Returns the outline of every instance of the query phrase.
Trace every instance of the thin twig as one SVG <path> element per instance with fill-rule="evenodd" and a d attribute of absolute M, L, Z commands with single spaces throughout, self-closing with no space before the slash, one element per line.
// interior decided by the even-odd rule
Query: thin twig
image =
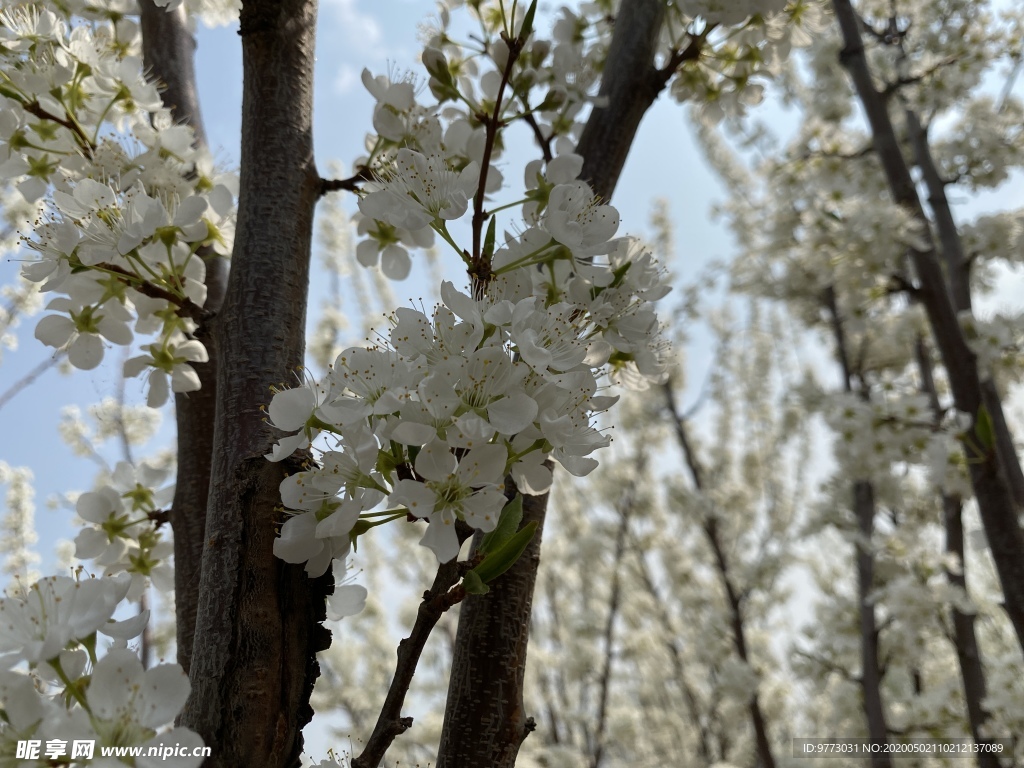
<path fill-rule="evenodd" d="M 332 191 L 345 191 L 356 192 L 360 190 L 362 182 L 373 180 L 373 172 L 366 166 L 360 166 L 356 174 L 346 179 L 320 179 L 320 184 L 318 196 L 323 196 Z"/>
<path fill-rule="evenodd" d="M 136 274 L 122 267 L 104 262 L 96 265 L 96 268 L 130 278 L 132 282 L 130 287 L 148 297 L 165 300 L 177 307 L 176 311 L 179 316 L 189 318 L 199 322 L 207 321 L 213 317 L 212 313 L 196 304 L 190 298 L 182 298 L 167 290 L 142 279 Z"/>
<path fill-rule="evenodd" d="M 360 755 L 351 760 L 351 768 L 377 768 L 394 739 L 412 726 L 413 718 L 401 716 L 401 710 L 423 649 L 435 625 L 446 611 L 463 600 L 467 594 L 461 585 L 452 587 L 459 581 L 464 565 L 454 560 L 440 566 L 431 588 L 424 594 L 410 635 L 399 643 L 397 654 L 398 658 L 395 674 L 373 731 Z"/>
<path fill-rule="evenodd" d="M 27 374 L 8 388 L 7 390 L 0 395 L 0 410 L 20 392 L 28 387 L 44 373 L 58 364 L 66 354 L 66 351 L 59 350 L 52 356 L 41 362 Z"/>
<path fill-rule="evenodd" d="M 665 86 L 681 65 L 685 62 L 699 59 L 708 36 L 718 25 L 714 23 L 708 25 L 700 34 L 692 37 L 686 48 L 673 51 L 666 65 L 656 72 L 658 90 Z"/>
<path fill-rule="evenodd" d="M 525 44 L 525 38 L 518 36 L 514 38 L 506 37 L 505 42 L 508 48 L 508 57 L 495 98 L 493 114 L 484 114 L 478 115 L 485 127 L 485 141 L 480 166 L 478 188 L 473 200 L 473 215 L 472 220 L 473 240 L 471 276 L 474 282 L 474 296 L 478 291 L 478 283 L 485 286 L 490 278 L 490 263 L 485 263 L 481 249 L 481 241 L 485 217 L 483 208 L 489 167 L 501 120 L 502 99 L 514 66 Z"/>
<path fill-rule="evenodd" d="M 528 111 L 523 114 L 524 120 L 534 133 L 535 139 L 542 153 L 544 159 L 546 163 L 551 162 L 553 155 L 551 147 L 551 138 L 544 136 L 540 126 L 537 122 L 533 113 Z"/>
<path fill-rule="evenodd" d="M 91 158 L 95 147 L 90 138 L 82 131 L 81 127 L 67 118 L 61 118 L 54 115 L 45 110 L 40 104 L 37 99 L 22 106 L 26 112 L 42 119 L 54 122 L 64 127 L 73 133 L 78 144 L 87 157 Z"/>

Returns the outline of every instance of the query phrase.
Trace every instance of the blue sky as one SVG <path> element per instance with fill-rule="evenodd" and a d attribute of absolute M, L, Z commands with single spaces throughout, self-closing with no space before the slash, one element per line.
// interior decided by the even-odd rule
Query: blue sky
<path fill-rule="evenodd" d="M 372 5 L 366 0 L 328 0 L 322 4 L 318 32 L 314 137 L 317 165 L 324 176 L 333 160 L 350 169 L 352 159 L 361 154 L 374 102 L 359 81 L 363 66 L 376 74 L 417 68 L 416 26 L 434 7 L 428 0 L 396 0 Z M 642 126 L 641 140 L 633 148 L 614 201 L 623 219 L 620 232 L 641 235 L 647 230 L 653 200 L 660 197 L 670 200 L 679 258 L 672 268 L 677 275 L 692 276 L 712 258 L 725 257 L 729 250 L 729 234 L 709 221 L 710 200 L 723 197 L 718 184 L 695 149 L 682 106 L 662 100 L 654 108 Z M 97 465 L 73 454 L 58 436 L 59 415 L 63 406 L 75 403 L 82 409 L 116 392 L 122 355 L 120 348 L 110 349 L 102 366 L 93 372 L 76 371 L 66 376 L 52 369 L 0 411 L 0 458 L 12 465 L 29 467 L 35 475 L 37 525 L 43 573 L 53 572 L 55 543 L 75 536 L 69 509 L 47 509 L 46 499 L 65 492 L 86 490 L 93 486 Z M 218 163 L 234 168 L 238 163 L 241 92 L 241 49 L 235 25 L 227 28 L 199 29 L 197 60 L 201 101 L 209 142 Z M 0 393 L 53 352 L 31 336 L 37 318 L 30 318 L 21 325 L 19 349 L 5 354 L 0 367 Z M 511 183 L 519 183 L 522 165 L 534 156 L 524 134 L 503 159 L 505 175 Z M 433 296 L 437 287 L 424 285 L 425 273 L 416 270 L 407 281 L 392 285 L 398 300 Z M 164 409 L 164 426 L 150 445 L 134 451 L 137 459 L 173 442 L 173 412 Z M 322 756 L 332 743 L 320 725 L 308 733 L 310 754 Z M 326 282 L 314 277 L 308 318 L 315 323 Z M 710 358 L 708 340 L 698 336 L 691 364 L 705 369 Z M 142 380 L 129 380 L 125 389 L 130 403 L 144 401 Z M 15 261 L 0 263 L 0 281 L 8 282 L 21 266 Z M 113 441 L 103 451 L 112 464 L 120 457 Z M 346 195 L 344 206 L 354 212 L 354 198 Z M 703 372 L 690 377 L 700 383 Z"/>
<path fill-rule="evenodd" d="M 364 65 L 376 74 L 417 68 L 416 26 L 434 7 L 425 0 L 398 0 L 374 6 L 364 0 L 327 0 L 321 7 L 318 35 L 314 140 L 318 167 L 325 176 L 332 160 L 350 169 L 352 159 L 362 153 L 373 102 L 359 80 Z M 676 275 L 693 276 L 710 260 L 729 254 L 729 235 L 709 221 L 710 200 L 722 197 L 719 186 L 694 147 L 682 106 L 662 99 L 643 122 L 641 140 L 633 148 L 613 203 L 621 210 L 621 233 L 646 233 L 653 201 L 660 197 L 670 200 L 679 259 L 672 267 Z M 89 405 L 116 393 L 122 350 L 114 347 L 98 370 L 64 375 L 52 369 L 0 411 L 0 434 L 7 438 L 0 449 L 0 458 L 10 464 L 32 468 L 36 479 L 39 549 L 47 566 L 57 538 L 71 538 L 70 512 L 46 510 L 44 501 L 53 494 L 91 488 L 97 465 L 73 455 L 58 436 L 61 407 L 75 403 L 85 412 Z M 241 99 L 241 49 L 236 27 L 198 30 L 197 66 L 202 106 L 210 145 L 219 164 L 237 166 Z M 19 349 L 5 353 L 0 368 L 0 393 L 53 352 L 31 336 L 37 317 L 21 324 Z M 523 135 L 503 159 L 506 176 L 513 183 L 520 180 L 522 164 L 533 156 Z M 436 288 L 424 284 L 425 274 L 415 271 L 408 280 L 392 286 L 399 301 L 432 296 Z M 155 449 L 173 440 L 173 415 L 167 408 L 161 434 L 148 448 Z M 324 281 L 313 280 L 309 319 L 313 324 L 322 298 Z M 130 402 L 142 402 L 144 395 L 142 379 L 128 380 L 126 391 Z M 16 260 L 0 263 L 0 280 L 8 282 L 21 266 Z M 706 356 L 707 345 L 697 340 L 698 358 Z M 112 463 L 120 457 L 113 444 L 107 452 Z M 346 194 L 345 207 L 354 212 L 354 198 Z M 135 451 L 138 458 L 146 456 L 146 448 Z"/>

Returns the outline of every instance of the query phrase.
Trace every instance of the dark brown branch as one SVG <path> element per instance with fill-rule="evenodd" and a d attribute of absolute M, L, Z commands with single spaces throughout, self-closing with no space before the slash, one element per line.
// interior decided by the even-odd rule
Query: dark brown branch
<path fill-rule="evenodd" d="M 530 127 L 534 135 L 537 144 L 541 151 L 545 162 L 549 162 L 553 159 L 553 155 L 551 147 L 551 141 L 550 137 L 545 137 L 532 112 L 528 111 L 522 116 L 529 127 Z"/>
<path fill-rule="evenodd" d="M 607 722 L 607 707 L 611 684 L 614 656 L 614 630 L 621 606 L 621 565 L 625 554 L 631 513 L 636 502 L 638 484 L 643 476 L 646 463 L 646 455 L 642 447 L 634 463 L 630 481 L 620 497 L 617 509 L 620 518 L 616 534 L 612 565 L 612 582 L 607 615 L 603 632 L 604 653 L 599 680 L 599 686 L 597 720 L 593 740 L 593 748 L 591 758 L 591 768 L 599 768 L 604 755 L 605 745 L 604 741 Z"/>
<path fill-rule="evenodd" d="M 942 68 L 956 63 L 962 58 L 958 55 L 953 55 L 942 60 L 917 75 L 901 77 L 894 81 L 886 84 L 881 93 L 882 98 L 887 100 L 898 93 L 905 86 L 918 83 L 926 79 L 937 72 Z"/>
<path fill-rule="evenodd" d="M 928 129 L 909 106 L 904 111 L 914 150 L 915 163 L 920 170 L 928 192 L 928 204 L 934 216 L 945 270 L 945 275 L 955 310 L 959 312 L 971 309 L 970 266 L 946 193 L 946 185 L 935 162 L 928 140 Z M 1019 508 L 1024 508 L 1024 474 L 1017 454 L 1014 440 L 999 403 L 1000 397 L 992 379 L 983 377 L 981 384 L 983 401 L 987 403 L 993 424 L 999 458 L 1007 477 L 1014 500 Z"/>
<path fill-rule="evenodd" d="M 50 113 L 42 107 L 37 100 L 21 105 L 25 111 L 41 119 L 51 121 L 64 127 L 72 133 L 79 147 L 87 157 L 92 157 L 95 146 L 91 140 L 83 131 L 80 126 L 69 118 L 61 118 Z"/>
<path fill-rule="evenodd" d="M 198 322 L 207 322 L 213 317 L 213 313 L 206 309 L 197 305 L 189 299 L 180 297 L 170 291 L 145 280 L 135 273 L 124 268 L 107 262 L 103 262 L 96 265 L 97 268 L 129 278 L 131 287 L 135 290 L 150 298 L 163 299 L 174 305 L 179 316 L 192 319 Z"/>
<path fill-rule="evenodd" d="M 849 72 L 871 128 L 873 138 L 894 202 L 907 210 L 918 223 L 924 243 L 909 250 L 919 282 L 919 298 L 926 311 L 942 361 L 946 369 L 957 410 L 971 414 L 972 428 L 976 428 L 984 408 L 996 429 L 1005 421 L 1001 402 L 993 388 L 983 387 L 978 362 L 966 343 L 949 290 L 939 264 L 928 218 L 925 214 L 884 100 L 874 86 L 865 54 L 857 16 L 849 0 L 833 0 L 833 7 L 843 35 L 844 47 L 839 58 Z M 1019 645 L 1024 649 L 1024 535 L 1018 517 L 1018 509 L 1006 467 L 1016 456 L 1004 456 L 1003 440 L 996 440 L 997 449 L 968 462 L 973 489 L 1005 599 L 1004 606 L 1014 628 Z"/>
<path fill-rule="evenodd" d="M 525 730 L 530 722 L 523 710 L 523 688 L 530 616 L 548 495 L 524 499 L 524 522 L 538 521 L 538 530 L 523 556 L 511 569 L 492 583 L 488 595 L 471 595 L 462 606 L 438 758 L 437 768 L 476 766 L 480 768 L 512 768 Z M 656 89 L 634 87 L 655 71 L 653 60 L 665 12 L 662 0 L 633 0 L 623 5 L 617 18 L 599 94 L 608 98 L 607 106 L 592 112 L 576 150 L 585 159 L 581 176 L 602 199 L 610 200 L 641 119 L 658 94 Z"/>
<path fill-rule="evenodd" d="M 858 604 L 861 639 L 861 686 L 863 706 L 870 738 L 883 744 L 888 738 L 889 731 L 881 694 L 881 686 L 885 673 L 885 664 L 879 660 L 879 636 L 881 628 L 877 626 L 875 608 L 871 598 L 874 587 L 874 553 L 872 549 L 872 538 L 876 508 L 873 485 L 868 480 L 856 480 L 853 485 L 853 506 L 861 539 L 856 543 L 856 559 L 858 586 Z M 886 754 L 872 754 L 870 762 L 872 768 L 890 768 L 891 762 Z"/>
<path fill-rule="evenodd" d="M 440 566 L 430 589 L 424 593 L 414 624 L 409 636 L 400 642 L 397 653 L 398 659 L 395 673 L 373 731 L 360 755 L 351 760 L 351 768 L 376 768 L 382 761 L 386 752 L 396 737 L 412 726 L 412 717 L 401 717 L 401 711 L 424 647 L 434 627 L 445 612 L 465 598 L 466 592 L 461 585 L 455 586 L 461 577 L 460 563 L 453 560 Z"/>
<path fill-rule="evenodd" d="M 989 716 L 984 704 L 987 693 L 985 673 L 975 629 L 975 615 L 961 610 L 955 604 L 950 607 L 953 628 L 952 641 L 957 653 L 966 708 L 972 736 L 976 743 L 984 743 L 982 732 Z M 965 547 L 962 514 L 963 500 L 958 496 L 942 492 L 943 522 L 946 535 L 946 552 L 954 556 L 960 564 L 959 569 L 946 568 L 947 582 L 967 595 Z M 915 354 L 921 379 L 921 390 L 927 396 L 936 424 L 942 421 L 943 413 L 933 375 L 931 355 L 923 338 L 918 338 L 915 345 Z M 999 768 L 1000 762 L 995 753 L 981 752 L 978 756 L 979 768 Z"/>
<path fill-rule="evenodd" d="M 484 203 L 488 175 L 491 159 L 499 129 L 503 123 L 501 116 L 503 96 L 509 82 L 513 68 L 527 40 L 521 35 L 513 39 L 502 36 L 509 50 L 507 60 L 495 98 L 493 113 L 477 115 L 485 127 L 485 141 L 481 160 L 477 191 L 473 199 L 471 269 L 474 296 L 480 295 L 490 278 L 490 270 L 489 255 L 482 254 L 481 249 L 485 216 Z"/>
<path fill-rule="evenodd" d="M 717 519 L 713 514 L 705 517 L 701 527 L 714 556 L 717 574 L 724 590 L 729 608 L 733 643 L 737 656 L 746 664 L 750 664 L 746 633 L 742 592 L 736 586 L 719 532 Z M 703 472 L 689 437 L 685 422 L 676 409 L 670 381 L 663 386 L 671 419 L 695 488 L 701 494 L 706 493 Z M 748 705 L 759 760 L 762 768 L 774 768 L 775 761 L 767 729 L 767 723 L 760 705 L 759 697 L 755 691 Z"/>
<path fill-rule="evenodd" d="M 678 633 L 672 625 L 672 619 L 666 607 L 668 602 L 656 585 L 645 559 L 645 549 L 631 536 L 633 554 L 636 558 L 638 571 L 643 585 L 654 600 L 654 605 L 658 607 L 658 618 L 662 628 L 665 646 L 670 656 L 675 680 L 683 696 L 690 717 L 698 733 L 699 749 L 704 764 L 710 765 L 715 762 L 711 752 L 709 730 L 702 717 L 696 694 L 686 677 L 681 650 L 675 641 Z"/>
<path fill-rule="evenodd" d="M 900 293 L 905 294 L 915 300 L 919 295 L 919 288 L 904 276 L 895 272 L 889 276 L 890 281 L 890 285 L 888 289 L 888 294 L 895 294 Z"/>
<path fill-rule="evenodd" d="M 854 479 L 852 490 L 852 506 L 861 539 L 856 544 L 856 565 L 858 589 L 858 608 L 860 632 L 861 674 L 859 680 L 862 696 L 862 704 L 870 738 L 881 743 L 886 741 L 890 733 L 881 696 L 881 684 L 885 674 L 885 664 L 879 660 L 879 636 L 882 628 L 878 626 L 874 604 L 869 600 L 874 584 L 874 554 L 871 543 L 876 513 L 874 488 L 869 479 Z M 824 303 L 830 317 L 835 342 L 836 356 L 841 368 L 844 391 L 851 394 L 855 393 L 854 376 L 861 381 L 856 393 L 866 402 L 870 396 L 859 365 L 854 369 L 851 365 L 847 339 L 834 288 L 830 286 L 825 290 Z M 872 768 L 888 768 L 892 765 L 887 755 L 871 755 Z"/>
<path fill-rule="evenodd" d="M 360 190 L 362 182 L 369 181 L 374 178 L 372 171 L 367 166 L 360 166 L 356 173 L 351 177 L 344 179 L 320 179 L 319 196 L 323 196 L 334 191 L 343 191 L 356 192 Z"/>
<path fill-rule="evenodd" d="M 206 363 L 192 363 L 201 385 L 198 391 L 175 394 L 175 415 L 177 426 L 177 469 L 175 491 L 170 520 L 174 535 L 176 633 L 177 659 L 187 673 L 190 669 L 199 589 L 202 554 L 205 538 L 206 512 L 213 458 L 213 435 L 217 394 L 218 351 L 207 320 L 217 313 L 222 305 L 227 281 L 228 259 L 205 247 L 196 252 L 206 265 L 205 283 L 207 292 L 203 310 L 208 313 L 194 333 L 195 338 L 203 343 L 209 356 Z M 196 42 L 190 30 L 184 5 L 172 10 L 158 6 L 151 0 L 139 0 L 144 65 L 148 74 L 160 87 L 162 100 L 176 121 L 191 126 L 197 147 L 205 146 L 205 133 L 198 96 L 194 64 Z"/>
<path fill-rule="evenodd" d="M 654 58 L 657 42 L 666 12 L 666 4 L 657 0 L 636 0 L 623 5 L 617 18 L 599 91 L 599 97 L 607 100 L 606 106 L 594 108 L 581 135 L 576 151 L 585 159 L 580 179 L 588 183 L 597 196 L 606 200 L 610 198 L 642 119 L 659 94 L 670 76 L 655 67 Z"/>
<path fill-rule="evenodd" d="M 695 61 L 699 59 L 708 37 L 718 24 L 714 23 L 706 26 L 702 33 L 692 37 L 686 48 L 672 52 L 666 65 L 657 71 L 657 80 L 661 82 L 657 89 L 664 88 L 681 65 L 688 61 Z"/>
<path fill-rule="evenodd" d="M 835 662 L 800 649 L 795 649 L 791 652 L 796 656 L 804 658 L 830 672 L 837 674 L 845 680 L 858 685 L 860 684 L 860 678 L 852 673 L 846 668 Z"/>

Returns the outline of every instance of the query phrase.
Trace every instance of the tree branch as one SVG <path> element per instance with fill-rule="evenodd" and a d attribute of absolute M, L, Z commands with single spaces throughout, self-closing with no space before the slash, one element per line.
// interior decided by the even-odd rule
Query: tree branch
<path fill-rule="evenodd" d="M 175 417 L 177 425 L 177 472 L 174 498 L 169 517 L 174 534 L 176 636 L 177 660 L 187 674 L 190 670 L 205 530 L 207 503 L 213 458 L 213 437 L 217 391 L 218 352 L 208 323 L 221 307 L 227 280 L 228 260 L 206 247 L 196 253 L 205 261 L 207 294 L 203 309 L 189 315 L 200 324 L 193 335 L 204 344 L 208 354 L 208 362 L 191 364 L 200 380 L 200 390 L 175 395 Z M 194 68 L 195 41 L 190 31 L 184 5 L 172 10 L 157 6 L 152 0 L 139 0 L 144 67 L 159 84 L 163 103 L 175 120 L 191 126 L 197 146 L 203 147 L 206 141 Z"/>
<path fill-rule="evenodd" d="M 91 140 L 83 131 L 80 125 L 73 121 L 69 117 L 61 118 L 50 113 L 43 108 L 37 100 L 22 105 L 24 111 L 41 119 L 51 121 L 64 127 L 72 133 L 78 146 L 86 156 L 91 158 L 95 148 Z"/>
<path fill-rule="evenodd" d="M 434 627 L 445 612 L 465 598 L 466 592 L 461 585 L 456 586 L 464 569 L 455 559 L 440 566 L 430 589 L 424 593 L 414 624 L 409 636 L 401 641 L 398 647 L 396 671 L 373 731 L 360 755 L 351 760 L 351 768 L 376 768 L 383 759 L 386 752 L 396 737 L 410 728 L 414 719 L 401 716 L 401 710 L 424 647 Z"/>
<path fill-rule="evenodd" d="M 1000 399 L 994 391 L 983 388 L 977 359 L 968 347 L 958 320 L 951 296 L 938 262 L 929 220 L 925 214 L 884 100 L 873 84 L 860 33 L 860 25 L 850 0 L 832 0 L 845 43 L 839 58 L 848 71 L 865 111 L 893 200 L 908 211 L 918 223 L 925 244 L 909 249 L 919 281 L 919 298 L 927 313 L 958 409 L 971 415 L 975 428 L 984 408 L 995 425 L 1005 420 Z M 1018 510 L 1005 465 L 1013 457 L 1003 456 L 1003 440 L 997 440 L 998 450 L 968 462 L 972 485 L 1005 598 L 1005 608 L 1011 620 L 1020 646 L 1024 649 L 1024 535 L 1018 517 Z"/>
<path fill-rule="evenodd" d="M 47 371 L 59 364 L 66 354 L 65 350 L 58 350 L 51 356 L 38 364 L 22 378 L 15 382 L 5 391 L 0 396 L 0 410 L 19 393 L 31 385 L 36 380 Z"/>
<path fill-rule="evenodd" d="M 119 266 L 105 262 L 94 265 L 99 269 L 129 278 L 131 287 L 140 293 L 151 298 L 166 300 L 177 308 L 176 313 L 180 316 L 202 322 L 209 321 L 215 315 L 211 311 L 197 305 L 188 298 L 183 299 L 172 292 L 151 283 L 143 279 L 137 274 Z"/>
<path fill-rule="evenodd" d="M 356 192 L 361 189 L 361 182 L 369 181 L 374 178 L 373 173 L 367 166 L 360 166 L 354 175 L 345 179 L 329 179 L 321 178 L 319 182 L 319 187 L 318 196 L 322 197 L 332 191 L 342 191 Z"/>

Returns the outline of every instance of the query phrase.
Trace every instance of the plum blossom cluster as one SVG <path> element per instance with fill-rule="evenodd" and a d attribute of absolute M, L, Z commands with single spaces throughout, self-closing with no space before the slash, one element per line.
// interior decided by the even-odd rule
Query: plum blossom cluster
<path fill-rule="evenodd" d="M 290 563 L 304 563 L 310 576 L 323 575 L 333 562 L 336 577 L 343 577 L 347 557 L 357 538 L 379 524 L 410 519 L 427 521 L 421 542 L 443 563 L 456 557 L 466 530 L 494 531 L 512 495 L 547 493 L 552 481 L 552 462 L 581 477 L 598 466 L 592 454 L 611 441 L 595 422 L 618 398 L 602 392 L 604 377 L 639 389 L 664 376 L 666 347 L 652 303 L 667 293 L 662 272 L 649 255 L 630 238 L 615 238 L 620 216 L 580 179 L 584 159 L 572 152 L 572 119 L 562 114 L 563 132 L 543 129 L 536 119 L 560 121 L 553 109 L 567 100 L 555 83 L 536 110 L 528 105 L 535 78 L 528 73 L 546 59 L 550 45 L 529 38 L 531 13 L 509 20 L 484 59 L 495 67 L 473 83 L 463 73 L 478 63 L 437 34 L 423 55 L 432 93 L 442 102 L 456 102 L 442 113 L 419 104 L 410 80 L 363 74 L 363 82 L 376 101 L 369 155 L 356 163 L 366 181 L 359 198 L 357 258 L 366 267 L 379 263 L 386 276 L 402 280 L 412 268 L 408 248 L 444 240 L 464 262 L 472 286 L 468 294 L 443 281 L 435 309 L 398 308 L 390 317 L 391 329 L 373 347 L 344 349 L 323 380 L 276 392 L 267 410 L 272 426 L 287 433 L 266 457 L 278 462 L 302 450 L 316 457 L 280 484 L 287 514 L 274 553 Z M 505 180 L 493 165 L 500 152 L 499 131 L 530 113 L 548 152 L 527 168 L 523 198 L 484 213 L 483 204 L 503 188 Z M 366 593 L 361 587 L 341 586 L 327 607 L 335 617 L 359 610 Z M 525 225 L 498 238 L 496 211 L 521 206 Z M 452 223 L 465 218 L 474 232 L 472 249 L 460 247 Z"/>
<path fill-rule="evenodd" d="M 174 485 L 166 486 L 168 470 L 154 468 L 143 461 L 137 468 L 126 462 L 118 462 L 109 483 L 79 496 L 76 503 L 76 511 L 86 524 L 75 539 L 75 557 L 82 561 L 91 560 L 95 566 L 102 567 L 106 575 L 127 573 L 131 579 L 127 600 L 138 600 L 149 583 L 164 593 L 174 589 L 173 571 L 170 561 L 174 547 L 161 529 L 165 512 L 172 502 Z"/>
<path fill-rule="evenodd" d="M 0 177 L 13 183 L 27 202 L 45 206 L 25 244 L 38 256 L 22 272 L 44 292 L 58 293 L 37 326 L 36 337 L 45 344 L 67 353 L 70 364 L 83 370 L 98 367 L 109 344 L 130 345 L 138 335 L 157 335 L 127 367 L 126 376 L 148 374 L 150 406 L 163 405 L 170 391 L 187 392 L 200 386 L 191 364 L 207 360 L 206 350 L 192 336 L 206 298 L 204 253 L 229 254 L 233 237 L 235 179 L 216 172 L 207 152 L 195 148 L 192 129 L 175 123 L 162 105 L 155 85 L 144 78 L 139 51 L 139 30 L 136 20 L 93 3 L 56 6 L 28 4 L 4 8 L 0 53 L 6 78 L 0 101 Z"/>
<path fill-rule="evenodd" d="M 927 469 L 934 485 L 947 491 L 969 495 L 961 452 L 964 441 L 972 439 L 968 432 L 971 420 L 968 415 L 951 411 L 941 423 L 936 423 L 927 396 L 914 393 L 894 393 L 887 397 L 867 401 L 853 393 L 833 393 L 829 397 L 824 416 L 836 434 L 835 451 L 845 470 L 858 477 L 880 477 L 895 464 L 920 465 Z"/>
<path fill-rule="evenodd" d="M 505 504 L 506 475 L 522 493 L 541 494 L 551 486 L 550 458 L 578 477 L 596 468 L 592 453 L 610 442 L 594 425 L 594 416 L 612 406 L 617 398 L 599 393 L 599 379 L 605 369 L 636 387 L 663 374 L 665 350 L 651 303 L 665 295 L 662 274 L 649 255 L 628 238 L 614 239 L 619 214 L 596 200 L 585 183 L 575 182 L 551 186 L 537 223 L 493 253 L 488 283 L 477 283 L 478 298 L 459 292 L 450 281 L 441 285 L 442 302 L 430 314 L 411 308 L 398 309 L 391 317 L 392 328 L 376 347 L 344 350 L 324 380 L 276 393 L 268 408 L 271 423 L 292 435 L 282 439 L 267 458 L 279 460 L 308 447 L 323 433 L 331 446 L 315 466 L 286 479 L 281 488 L 284 505 L 294 513 L 284 524 L 275 551 L 288 562 L 305 562 L 311 575 L 323 574 L 332 560 L 345 558 L 353 540 L 370 526 L 410 515 L 428 522 L 422 541 L 444 563 L 459 553 L 458 521 L 482 531 L 492 531 Z M 466 209 L 464 177 L 411 150 L 398 150 L 405 175 L 385 179 L 363 199 L 363 209 L 415 231 L 437 223 L 447 210 Z"/>
<path fill-rule="evenodd" d="M 1020 365 L 1022 353 L 1024 349 L 1024 320 L 1020 313 L 1014 314 L 998 313 L 987 319 L 979 319 L 968 309 L 959 314 L 960 323 L 969 346 L 977 356 L 983 369 L 1001 374 L 1007 374 L 1017 379 L 1020 375 Z"/>
<path fill-rule="evenodd" d="M 148 611 L 118 622 L 113 613 L 130 592 L 132 579 L 123 574 L 99 578 L 48 577 L 0 600 L 0 712 L 4 718 L 0 731 L 0 746 L 6 755 L 15 756 L 17 741 L 32 740 L 66 744 L 70 740 L 92 740 L 100 747 L 149 746 L 169 740 L 195 747 L 202 746 L 200 736 L 186 728 L 173 728 L 173 721 L 182 708 L 191 688 L 186 675 L 178 664 L 161 664 L 146 671 L 134 651 L 127 649 L 127 642 L 142 632 L 149 618 Z M 84 765 L 66 750 L 61 754 L 39 755 L 37 760 L 20 761 L 17 765 Z M 114 644 L 101 658 L 98 653 L 98 635 L 105 635 Z M 198 767 L 201 757 L 180 763 Z M 14 668 L 28 666 L 28 673 Z"/>
<path fill-rule="evenodd" d="M 353 540 L 370 526 L 410 516 L 428 521 L 422 541 L 444 563 L 459 553 L 458 521 L 482 531 L 492 531 L 506 502 L 504 487 L 509 474 L 521 493 L 544 494 L 552 484 L 548 458 L 580 477 L 598 466 L 591 454 L 611 440 L 594 426 L 594 416 L 612 406 L 618 397 L 600 394 L 599 377 L 607 366 L 629 369 L 636 380 L 662 375 L 657 321 L 643 297 L 665 294 L 648 254 L 628 260 L 629 244 L 620 241 L 605 265 L 576 263 L 577 272 L 555 280 L 562 265 L 556 260 L 547 276 L 538 269 L 518 269 L 491 283 L 488 292 L 476 300 L 444 282 L 441 302 L 431 315 L 406 307 L 394 312 L 389 336 L 374 348 L 351 348 L 343 351 L 323 381 L 277 392 L 268 406 L 272 425 L 292 434 L 280 440 L 268 458 L 279 461 L 325 435 L 328 445 L 315 465 L 284 480 L 281 487 L 283 503 L 293 514 L 284 524 L 274 552 L 289 562 L 306 562 L 310 575 L 323 574 L 333 559 L 345 559 Z M 510 248 L 505 260 L 514 261 L 518 250 Z"/>

